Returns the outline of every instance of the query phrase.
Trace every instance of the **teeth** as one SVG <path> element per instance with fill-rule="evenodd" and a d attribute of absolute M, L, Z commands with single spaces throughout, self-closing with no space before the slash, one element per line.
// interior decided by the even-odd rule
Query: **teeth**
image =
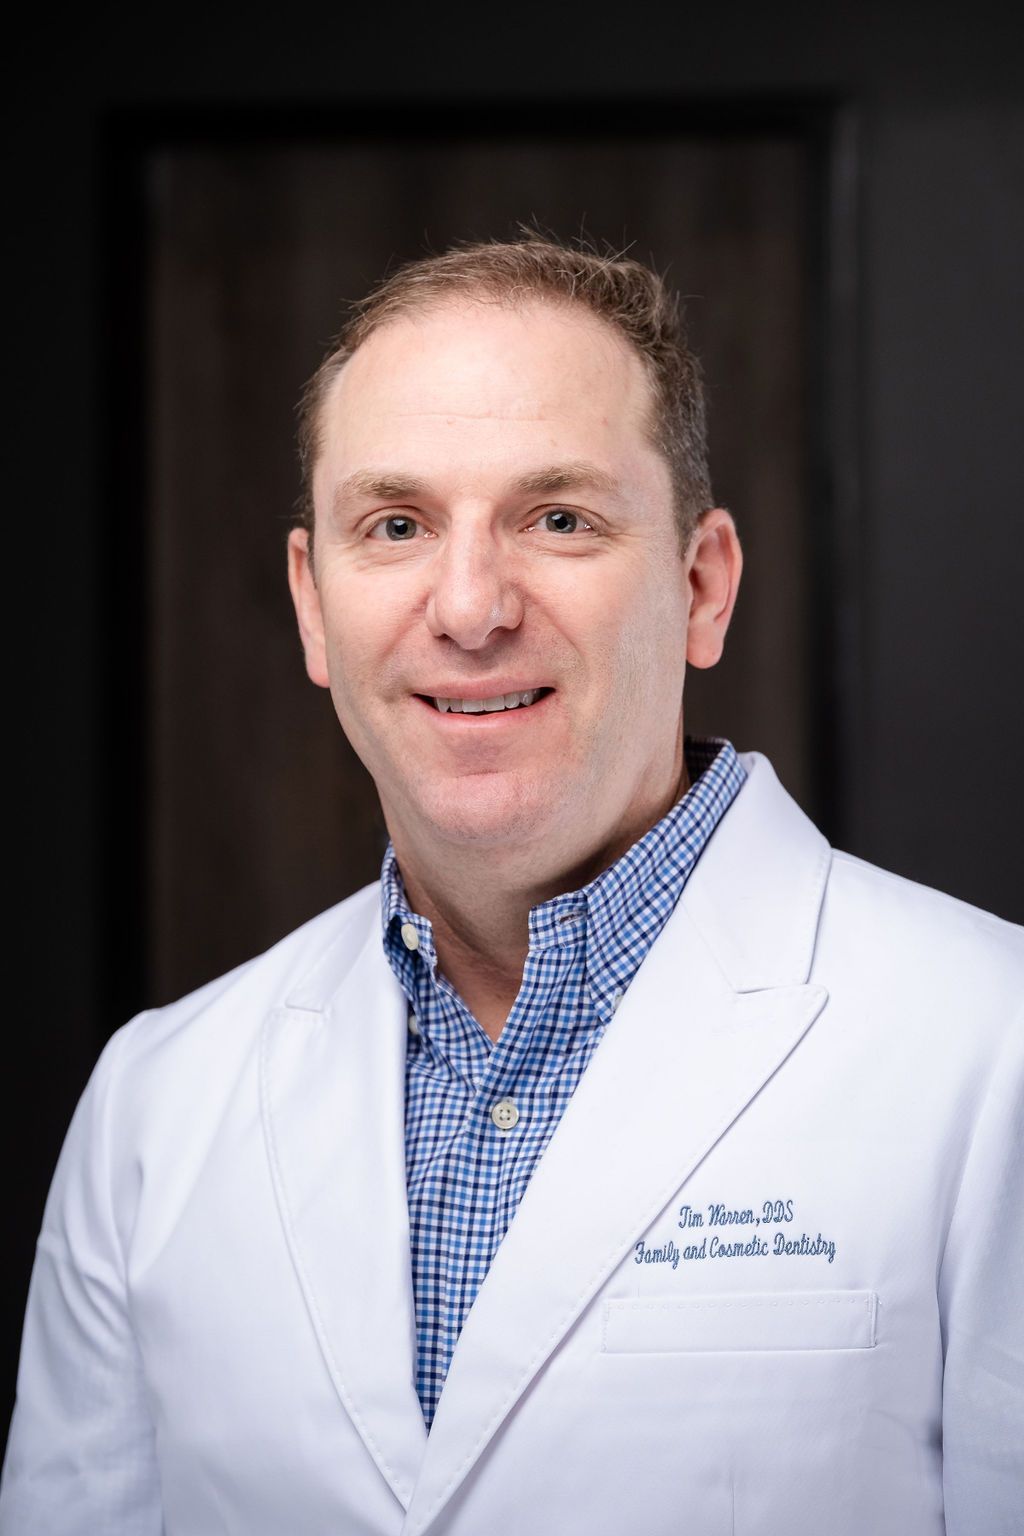
<path fill-rule="evenodd" d="M 455 712 L 471 714 L 494 713 L 510 709 L 532 705 L 540 695 L 541 689 L 533 689 L 513 692 L 485 699 L 465 699 L 434 697 L 433 701 L 440 712 Z"/>

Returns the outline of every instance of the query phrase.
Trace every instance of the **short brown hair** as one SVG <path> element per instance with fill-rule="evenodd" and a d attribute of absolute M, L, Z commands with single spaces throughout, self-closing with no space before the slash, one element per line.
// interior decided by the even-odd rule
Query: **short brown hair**
<path fill-rule="evenodd" d="M 351 306 L 344 326 L 303 393 L 299 408 L 298 445 L 303 484 L 297 517 L 312 539 L 314 523 L 312 478 L 321 445 L 321 412 L 327 393 L 344 364 L 374 332 L 392 320 L 456 301 L 489 301 L 511 307 L 534 301 L 581 305 L 620 333 L 642 359 L 652 388 L 650 440 L 664 455 L 670 470 L 681 549 L 685 549 L 701 514 L 712 506 L 706 447 L 705 410 L 700 365 L 686 345 L 679 300 L 651 267 L 612 252 L 602 253 L 581 243 L 568 247 L 526 230 L 518 240 L 461 244 L 439 255 L 408 262 Z"/>

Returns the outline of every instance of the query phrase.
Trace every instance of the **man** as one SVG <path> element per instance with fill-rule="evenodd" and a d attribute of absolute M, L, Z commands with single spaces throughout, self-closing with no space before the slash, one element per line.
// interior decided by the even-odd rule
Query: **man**
<path fill-rule="evenodd" d="M 69 1131 L 43 1222 L 0 1511 L 3 1535 L 292 1533 L 745 1533 L 749 1536 L 992 1536 L 1017 1530 L 1024 1507 L 1021 1182 L 1022 934 L 1005 923 L 832 852 L 759 758 L 718 742 L 683 743 L 684 666 L 710 667 L 720 656 L 742 568 L 735 528 L 708 490 L 699 381 L 662 284 L 643 267 L 528 240 L 456 251 L 401 271 L 365 302 L 310 387 L 301 433 L 311 512 L 289 540 L 289 574 L 307 666 L 376 781 L 391 839 L 381 880 L 189 999 L 132 1021 L 105 1050 Z"/>

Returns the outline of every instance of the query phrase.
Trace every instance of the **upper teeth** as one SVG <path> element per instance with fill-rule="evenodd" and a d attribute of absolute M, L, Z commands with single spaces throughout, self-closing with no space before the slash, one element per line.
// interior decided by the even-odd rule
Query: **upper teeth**
<path fill-rule="evenodd" d="M 519 691 L 484 699 L 465 699 L 434 697 L 434 703 L 441 712 L 455 712 L 472 713 L 495 712 L 533 704 L 541 694 L 541 688 L 529 690 Z"/>

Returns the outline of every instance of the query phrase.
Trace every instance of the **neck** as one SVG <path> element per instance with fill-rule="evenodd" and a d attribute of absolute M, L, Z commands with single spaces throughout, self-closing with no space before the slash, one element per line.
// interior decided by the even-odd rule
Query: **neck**
<path fill-rule="evenodd" d="M 529 942 L 529 911 L 555 896 L 582 887 L 611 865 L 667 812 L 688 789 L 689 781 L 684 759 L 680 775 L 654 809 L 567 867 L 539 877 L 536 850 L 482 848 L 461 844 L 428 850 L 403 837 L 399 828 L 389 828 L 410 906 L 431 922 L 440 971 L 455 988 L 492 1041 L 497 1040 L 520 990 Z"/>

